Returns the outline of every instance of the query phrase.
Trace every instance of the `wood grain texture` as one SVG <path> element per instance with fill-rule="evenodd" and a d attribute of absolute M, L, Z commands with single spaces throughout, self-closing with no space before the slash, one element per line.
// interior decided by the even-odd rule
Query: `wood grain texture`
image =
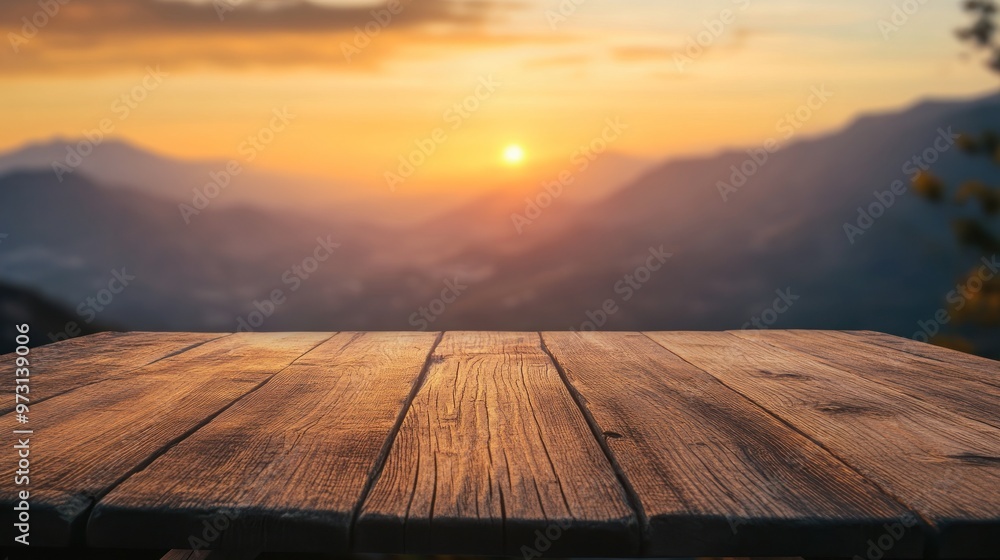
<path fill-rule="evenodd" d="M 264 334 L 99 334 L 32 350 L 31 553 L 114 558 L 205 544 L 220 558 L 332 555 L 349 551 L 502 554 L 520 556 L 747 555 L 966 558 L 1000 558 L 1000 409 L 998 363 L 876 332 L 789 332 L 707 333 L 447 333 L 433 353 L 437 335 L 420 333 Z M 11 511 L 17 488 L 11 476 L 0 478 L 0 507 Z M 16 454 L 0 456 L 0 467 L 12 474 Z M 0 534 L 12 540 L 11 523 Z"/>
<path fill-rule="evenodd" d="M 93 503 L 123 479 L 204 422 L 332 335 L 326 334 L 238 334 L 214 340 L 181 353 L 152 363 L 128 375 L 90 384 L 31 406 L 31 426 L 36 432 L 31 438 L 31 543 L 36 546 L 63 546 L 73 543 L 82 544 L 84 523 Z M 13 477 L 0 477 L 0 508 L 11 511 L 16 488 Z M 14 453 L 8 453 L 0 459 L 5 472 L 14 472 Z M 13 526 L 5 523 L 0 534 L 11 543 Z M 4 425 L 15 425 L 11 414 L 3 415 Z"/>
<path fill-rule="evenodd" d="M 837 368 L 804 354 L 760 343 L 762 333 L 671 333 L 648 333 L 662 345 L 725 383 L 812 439 L 932 524 L 927 530 L 929 553 L 945 557 L 1000 557 L 1000 430 L 938 407 L 860 375 Z M 853 553 L 865 557 L 864 549 Z"/>
<path fill-rule="evenodd" d="M 356 527 L 358 551 L 532 555 L 532 550 L 541 555 L 631 555 L 638 550 L 637 520 L 611 466 L 535 333 L 494 333 L 448 332 L 437 349 L 425 381 L 408 412 L 377 483 L 362 508 Z"/>
<path fill-rule="evenodd" d="M 36 403 L 87 384 L 127 375 L 143 366 L 224 335 L 197 333 L 114 333 L 108 332 L 90 335 L 31 349 L 28 356 L 30 372 L 30 391 L 31 403 Z M 4 375 L 0 380 L 0 391 L 6 395 L 13 395 L 16 378 L 12 375 Z M 0 363 L 5 367 L 14 367 L 15 354 L 0 355 Z M 14 410 L 13 400 L 5 399 L 0 406 L 0 415 Z M 41 334 L 33 333 L 32 338 Z"/>
<path fill-rule="evenodd" d="M 926 402 L 958 413 L 964 416 L 1000 428 L 1000 388 L 981 382 L 974 377 L 977 372 L 868 343 L 843 333 L 826 331 L 740 331 L 737 336 L 807 355 L 834 367 L 859 375 Z"/>
<path fill-rule="evenodd" d="M 856 545 L 881 534 L 884 523 L 895 523 L 907 516 L 907 511 L 834 457 L 701 370 L 695 368 L 640 333 L 543 333 L 543 339 L 607 439 L 608 445 L 640 501 L 646 517 L 647 555 L 674 556 L 767 556 L 796 555 L 851 556 Z M 914 553 L 922 547 L 919 534 L 908 535 L 899 549 Z"/>
<path fill-rule="evenodd" d="M 949 372 L 952 376 L 976 381 L 1000 388 L 1000 362 L 942 347 L 892 335 L 871 331 L 824 331 L 840 338 L 847 336 L 854 341 L 893 349 L 941 364 L 949 368 Z M 919 359 L 914 362 L 918 366 L 928 363 L 924 360 Z"/>
<path fill-rule="evenodd" d="M 139 547 L 154 545 L 181 548 L 209 547 L 236 550 L 267 550 L 336 553 L 348 552 L 350 522 L 364 491 L 387 447 L 398 419 L 413 391 L 438 335 L 430 333 L 340 333 L 269 380 L 266 385 L 240 401 L 113 490 L 96 507 L 88 526 L 88 542 L 92 545 Z M 206 532 L 206 522 L 219 530 Z"/>

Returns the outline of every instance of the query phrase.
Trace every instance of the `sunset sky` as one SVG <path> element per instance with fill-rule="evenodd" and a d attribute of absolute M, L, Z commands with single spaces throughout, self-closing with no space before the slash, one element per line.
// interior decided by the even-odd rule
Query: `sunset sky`
<path fill-rule="evenodd" d="M 902 0 L 793 1 L 789 0 L 549 0 L 403 1 L 387 25 L 376 24 L 370 10 L 386 7 L 383 2 L 346 1 L 300 2 L 220 0 L 205 2 L 134 0 L 70 0 L 29 39 L 20 20 L 41 10 L 35 0 L 5 0 L 0 6 L 4 40 L 0 94 L 5 126 L 0 129 L 0 150 L 57 136 L 73 138 L 111 117 L 115 135 L 166 155 L 187 158 L 239 158 L 239 144 L 270 122 L 275 109 L 286 108 L 295 118 L 264 148 L 252 165 L 329 177 L 373 188 L 384 187 L 384 173 L 397 169 L 399 157 L 441 127 L 447 135 L 405 188 L 468 184 L 480 176 L 517 172 L 502 156 L 513 143 L 524 148 L 524 164 L 568 161 L 574 150 L 599 135 L 609 118 L 629 126 L 612 150 L 649 159 L 755 144 L 778 135 L 777 122 L 807 100 L 813 87 L 824 86 L 835 94 L 799 131 L 802 136 L 836 128 L 864 112 L 899 108 L 921 98 L 971 96 L 995 89 L 996 79 L 954 39 L 953 29 L 965 21 L 957 1 L 929 0 L 890 33 L 878 21 L 889 19 Z M 114 102 L 142 83 L 149 65 L 168 74 L 122 117 Z M 367 45 L 357 40 L 356 26 L 379 30 Z M 479 108 L 457 118 L 452 106 L 463 101 Z M 700 33 L 704 52 L 685 50 Z M 676 55 L 693 54 L 681 68 Z"/>

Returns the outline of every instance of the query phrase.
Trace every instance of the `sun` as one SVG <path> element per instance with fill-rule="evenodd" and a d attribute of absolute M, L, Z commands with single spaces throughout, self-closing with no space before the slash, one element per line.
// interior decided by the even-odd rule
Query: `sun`
<path fill-rule="evenodd" d="M 525 154 L 523 149 L 520 145 L 515 144 L 507 146 L 504 150 L 503 155 L 504 161 L 509 165 L 519 165 L 524 160 Z"/>

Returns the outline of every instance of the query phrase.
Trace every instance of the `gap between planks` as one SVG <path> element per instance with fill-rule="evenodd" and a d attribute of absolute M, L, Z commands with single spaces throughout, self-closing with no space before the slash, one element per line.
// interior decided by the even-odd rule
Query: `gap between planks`
<path fill-rule="evenodd" d="M 348 550 L 354 550 L 355 540 L 355 530 L 360 512 L 374 486 L 380 477 L 384 469 L 393 445 L 404 421 L 418 393 L 424 384 L 436 350 L 445 335 L 444 331 L 438 333 L 428 352 L 421 370 L 414 381 L 413 386 L 402 406 L 392 427 L 379 453 L 352 513 L 348 534 L 349 535 Z"/>
<path fill-rule="evenodd" d="M 878 347 L 891 349 L 908 356 L 912 359 L 920 361 L 924 360 L 950 368 L 957 374 L 980 383 L 996 388 L 1000 388 L 1000 378 L 976 375 L 970 377 L 965 373 L 982 368 L 997 369 L 997 362 L 991 359 L 939 346 L 919 342 L 915 340 L 875 331 L 829 331 L 838 336 L 847 336 L 851 339 L 858 342 L 862 341 Z"/>
<path fill-rule="evenodd" d="M 391 355 L 376 352 L 380 343 L 385 344 L 386 337 L 376 337 L 375 342 L 364 342 L 371 333 L 359 332 L 343 332 L 320 341 L 254 388 L 171 445 L 162 449 L 145 470 L 135 471 L 131 477 L 108 492 L 97 505 L 88 528 L 88 542 L 97 543 L 108 542 L 111 529 L 132 523 L 138 530 L 144 522 L 141 516 L 151 514 L 142 508 L 135 509 L 135 496 L 142 493 L 143 486 L 159 476 L 172 471 L 178 456 L 197 461 L 200 454 L 214 454 L 213 450 L 203 444 L 225 429 L 226 422 L 260 406 L 277 391 L 287 390 L 290 380 L 298 379 L 312 367 L 336 373 L 345 380 L 350 378 L 350 373 L 360 366 L 349 361 L 341 363 L 341 358 L 360 352 L 372 352 L 383 358 L 380 362 L 385 366 L 393 366 L 396 362 Z M 405 361 L 405 384 L 399 384 L 390 406 L 384 407 L 384 429 L 380 428 L 376 436 L 371 437 L 363 468 L 359 470 L 356 482 L 351 482 L 350 496 L 336 510 L 344 519 L 338 523 L 343 529 L 343 538 L 336 548 L 349 552 L 351 544 L 351 525 L 359 505 L 364 503 L 364 495 L 378 478 L 386 457 L 394 443 L 401 416 L 405 416 L 415 395 L 421 387 L 443 333 L 423 333 L 418 344 L 403 345 L 413 347 Z M 259 543 L 252 538 L 241 545 L 238 532 L 231 550 L 267 550 L 266 539 Z M 184 549 L 186 543 L 163 534 L 156 535 L 161 545 Z M 134 539 L 126 546 L 141 546 L 141 539 Z M 210 494 L 197 497 L 211 502 L 214 496 Z M 367 367 L 373 372 L 378 373 L 382 368 Z M 168 524 L 183 523 L 173 518 Z M 343 368 L 330 361 L 335 358 Z M 244 523 L 242 529 L 253 528 Z M 183 534 L 187 531 L 175 532 L 171 534 Z"/>
<path fill-rule="evenodd" d="M 941 480 L 951 481 L 941 469 L 949 472 L 966 464 L 961 463 L 948 469 L 931 462 L 923 468 L 904 476 L 898 471 L 896 463 L 879 463 L 863 452 L 857 453 L 842 440 L 846 432 L 828 433 L 821 431 L 813 435 L 813 430 L 827 421 L 825 414 L 838 412 L 819 408 L 823 414 L 809 416 L 810 405 L 823 403 L 805 399 L 806 409 L 787 406 L 774 411 L 773 416 L 812 441 L 853 470 L 858 472 L 885 495 L 900 503 L 918 519 L 925 535 L 924 554 L 928 557 L 993 557 L 997 540 L 987 537 L 986 527 L 964 513 L 967 508 L 980 508 L 989 503 L 989 491 L 984 495 L 967 494 L 967 501 L 947 499 L 932 503 L 926 502 L 930 491 L 913 486 L 911 477 L 926 478 L 927 488 L 939 489 Z M 767 354 L 787 354 L 814 365 L 816 376 L 806 375 L 810 382 L 829 385 L 843 375 L 854 390 L 863 389 L 871 391 L 877 401 L 873 406 L 886 406 L 890 408 L 909 405 L 919 408 L 928 417 L 929 425 L 921 421 L 917 426 L 904 429 L 903 434 L 916 434 L 922 427 L 933 426 L 933 430 L 948 429 L 930 439 L 946 447 L 953 444 L 958 448 L 970 446 L 977 451 L 980 445 L 987 445 L 996 428 L 968 417 L 940 403 L 933 403 L 870 378 L 806 353 L 801 349 L 793 350 L 733 332 L 705 334 L 718 338 L 735 339 L 733 345 L 738 346 L 737 340 Z M 758 397 L 766 399 L 767 389 L 750 382 L 754 376 L 750 371 L 762 366 L 757 363 L 748 366 L 734 365 L 731 373 L 722 362 L 714 366 L 707 367 L 697 366 L 752 401 L 760 408 L 770 411 L 779 401 L 765 405 L 757 402 Z M 694 351 L 698 343 L 694 340 L 685 343 L 683 335 L 697 339 L 698 333 L 642 333 L 665 348 L 680 356 Z M 981 436 L 973 444 L 969 438 L 961 438 L 961 443 L 955 443 L 954 432 L 963 428 Z M 970 473 L 962 476 L 955 484 L 963 484 L 970 493 L 976 485 Z M 878 426 L 878 417 L 873 420 L 862 420 L 858 427 L 869 429 Z M 872 434 L 876 443 L 890 441 L 876 430 Z M 936 451 L 920 449 L 922 456 L 935 457 Z M 904 419 L 913 419 L 907 408 L 900 408 Z M 769 377 L 764 386 L 775 386 L 774 379 Z M 962 460 L 959 456 L 947 455 L 947 459 Z M 982 472 L 987 480 L 993 477 L 987 472 Z M 736 386 L 723 380 L 731 377 Z M 766 375 L 774 372 L 760 369 Z M 684 344 L 694 344 L 689 349 Z M 717 339 L 716 345 L 724 343 Z"/>
<path fill-rule="evenodd" d="M 777 351 L 806 356 L 840 371 L 875 383 L 890 391 L 902 394 L 931 406 L 951 412 L 994 428 L 1000 428 L 1000 421 L 996 414 L 996 408 L 1000 402 L 1000 389 L 986 382 L 986 371 L 978 372 L 983 366 L 962 366 L 929 359 L 906 352 L 899 348 L 890 349 L 861 338 L 836 331 L 823 332 L 820 338 L 815 333 L 803 331 L 773 331 L 761 336 L 749 336 L 743 332 L 729 332 L 733 336 L 772 348 Z M 988 371 L 997 369 L 993 364 Z"/>
<path fill-rule="evenodd" d="M 646 523 L 646 515 L 631 484 L 608 445 L 603 432 L 580 394 L 570 382 L 562 365 L 548 347 L 541 333 L 537 333 L 542 349 L 559 375 L 563 384 L 573 399 L 614 472 L 628 499 L 628 504 L 642 522 Z M 381 448 L 353 512 L 349 533 L 353 549 L 354 528 L 358 513 L 368 497 L 371 490 L 382 474 L 389 453 L 399 433 L 400 427 L 416 396 L 424 385 L 436 350 L 445 333 L 440 332 L 426 355 L 424 363 Z M 143 469 L 172 447 L 198 430 L 241 400 L 263 387 L 282 371 L 323 343 L 321 342 L 266 379 L 213 414 L 180 436 L 166 443 L 150 458 L 127 473 L 110 487 L 105 494 L 115 488 L 124 480 Z M 750 397 L 728 385 L 710 372 L 691 363 L 647 334 L 642 334 L 662 348 L 710 376 L 754 406 L 812 442 L 835 458 L 847 468 L 857 472 L 852 466 L 818 441 L 758 403 Z M 909 511 L 913 511 L 895 496 L 867 477 L 862 477 Z M 206 342 L 201 342 L 170 355 L 177 355 Z M 642 531 L 641 548 L 645 550 L 646 534 Z"/>
<path fill-rule="evenodd" d="M 188 430 L 164 444 L 158 449 L 151 453 L 149 457 L 139 463 L 110 484 L 100 493 L 92 497 L 91 503 L 85 512 L 81 514 L 80 528 L 84 533 L 83 540 L 85 540 L 86 529 L 90 521 L 91 514 L 99 502 L 107 495 L 135 474 L 142 471 L 175 446 L 186 439 L 220 415 L 245 398 L 262 388 L 276 376 L 291 366 L 318 347 L 330 340 L 339 333 L 334 331 L 326 338 L 314 345 L 283 367 L 274 372 L 252 388 L 206 417 Z M 175 356 L 181 355 L 210 341 L 200 342 L 170 355 Z M 231 336 L 233 334 L 227 334 L 211 340 L 217 340 Z M 155 360 L 141 367 L 145 367 L 160 360 Z"/>
<path fill-rule="evenodd" d="M 743 398 L 752 405 L 810 441 L 835 459 L 845 467 L 866 480 L 886 496 L 890 498 L 904 509 L 918 517 L 927 529 L 933 530 L 934 525 L 918 511 L 910 506 L 896 494 L 891 492 L 880 484 L 872 480 L 823 443 L 782 417 L 765 407 L 749 396 L 736 389 L 709 371 L 691 362 L 650 336 L 646 331 L 641 331 L 644 336 L 685 362 L 707 374 L 731 391 Z M 732 336 L 729 332 L 725 334 Z"/>
<path fill-rule="evenodd" d="M 36 405 L 51 399 L 97 384 L 116 380 L 122 376 L 134 373 L 160 361 L 183 353 L 208 343 L 232 336 L 232 333 L 226 333 L 192 343 L 151 360 L 132 367 L 125 368 L 103 377 L 86 382 L 75 384 L 69 382 L 70 387 L 51 394 L 35 395 L 31 404 Z M 138 332 L 132 333 L 122 333 L 109 331 L 75 338 L 70 340 L 79 343 L 96 340 L 98 337 L 109 336 L 150 335 L 155 333 Z M 41 372 L 37 371 L 38 363 L 37 353 L 51 351 L 56 345 L 45 345 L 32 350 L 34 358 L 30 358 L 35 365 L 31 366 L 33 373 L 45 373 L 44 364 Z M 0 415 L 5 415 L 14 411 L 16 407 L 12 406 L 0 406 Z M 47 354 L 43 354 L 43 360 L 51 358 Z M 71 361 L 79 358 L 70 357 Z M 205 335 L 210 336 L 211 332 Z"/>
<path fill-rule="evenodd" d="M 606 435 L 583 400 L 582 396 L 571 383 L 563 367 L 547 345 L 540 330 L 537 334 L 543 351 L 549 358 L 567 390 L 582 414 L 605 457 L 611 466 L 619 483 L 623 489 L 629 506 L 636 515 L 640 525 L 640 533 L 638 556 L 642 556 L 649 547 L 647 542 L 648 536 L 644 528 L 648 525 L 648 519 L 637 493 L 606 441 Z"/>
<path fill-rule="evenodd" d="M 158 362 L 184 353 L 211 342 L 232 336 L 232 334 L 228 333 L 213 338 L 197 342 L 159 357 L 153 360 L 129 369 L 124 370 L 118 373 L 113 377 L 99 379 L 78 385 L 62 391 L 38 398 L 32 404 L 38 404 L 55 397 L 61 396 L 74 391 L 97 384 L 115 381 L 117 376 L 131 374 Z M 5 414 L 10 411 L 2 411 Z"/>
<path fill-rule="evenodd" d="M 365 502 L 355 528 L 355 551 L 493 554 L 518 555 L 536 536 L 531 531 L 552 523 L 567 521 L 581 525 L 562 528 L 578 536 L 559 545 L 569 556 L 593 554 L 596 548 L 611 556 L 634 555 L 639 543 L 637 517 L 615 472 L 541 342 L 535 332 L 447 331 L 397 436 L 383 472 Z M 537 407 L 540 398 L 547 406 Z"/>
<path fill-rule="evenodd" d="M 821 556 L 836 551 L 847 558 L 857 552 L 842 544 L 877 537 L 881 522 L 895 522 L 910 512 L 829 452 L 775 418 L 746 397 L 650 338 L 638 332 L 576 334 L 547 332 L 543 335 L 599 424 L 627 435 L 624 440 L 606 440 L 626 476 L 638 491 L 648 524 L 647 555 L 674 556 L 790 554 L 805 551 Z M 903 545 L 914 554 L 920 545 L 916 536 Z M 780 492 L 770 489 L 774 483 L 782 483 Z M 747 524 L 749 532 L 734 529 Z M 631 391 L 635 399 L 625 397 Z"/>

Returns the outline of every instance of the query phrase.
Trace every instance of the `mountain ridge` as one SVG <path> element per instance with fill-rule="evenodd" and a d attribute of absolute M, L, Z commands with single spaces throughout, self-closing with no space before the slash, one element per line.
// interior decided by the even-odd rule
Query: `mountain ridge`
<path fill-rule="evenodd" d="M 147 283 L 123 296 L 122 305 L 109 310 L 106 318 L 129 328 L 185 330 L 229 330 L 282 280 L 282 270 L 307 254 L 317 235 L 333 232 L 344 248 L 262 327 L 269 330 L 406 330 L 418 327 L 409 319 L 435 299 L 445 281 L 457 281 L 469 287 L 428 326 L 434 329 L 579 329 L 595 323 L 604 302 L 611 300 L 617 311 L 601 320 L 601 329 L 739 329 L 769 305 L 776 291 L 789 291 L 798 298 L 773 328 L 833 328 L 878 330 L 908 336 L 941 306 L 951 283 L 978 257 L 958 250 L 949 228 L 949 211 L 932 205 L 911 191 L 903 163 L 933 146 L 941 128 L 977 133 L 983 129 L 1000 129 L 1000 95 L 967 102 L 928 102 L 878 117 L 861 117 L 835 134 L 799 139 L 775 153 L 729 198 L 722 197 L 716 185 L 748 157 L 745 150 L 671 161 L 650 169 L 608 197 L 585 204 L 558 199 L 539 211 L 531 227 L 518 234 L 507 211 L 523 211 L 524 199 L 503 195 L 464 207 L 446 219 L 389 229 L 366 226 L 330 217 L 305 219 L 280 212 L 216 207 L 185 228 L 168 202 L 95 184 L 81 175 L 73 184 L 86 195 L 71 194 L 48 173 L 0 176 L 0 223 L 12 224 L 12 237 L 0 250 L 0 279 L 39 287 L 41 292 L 72 307 L 126 258 Z M 996 167 L 969 158 L 950 145 L 936 156 L 932 171 L 952 183 L 974 177 L 1000 182 Z M 861 236 L 851 239 L 844 228 L 858 219 L 858 209 L 875 205 L 896 181 L 907 186 Z M 657 251 L 672 255 L 637 288 L 621 284 Z M 59 224 L 60 232 L 39 224 Z"/>

